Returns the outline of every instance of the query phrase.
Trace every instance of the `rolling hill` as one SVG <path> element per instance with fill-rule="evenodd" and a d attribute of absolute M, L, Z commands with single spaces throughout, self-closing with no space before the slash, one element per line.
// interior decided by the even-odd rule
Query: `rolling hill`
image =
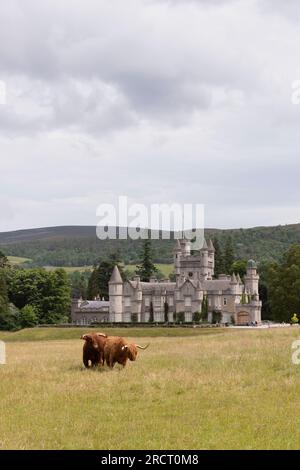
<path fill-rule="evenodd" d="M 71 267 L 90 266 L 111 252 L 120 251 L 121 256 L 126 264 L 133 264 L 139 262 L 142 240 L 99 240 L 96 236 L 95 226 L 61 226 L 57 227 L 42 228 L 0 233 L 0 248 L 7 256 L 11 256 L 30 259 L 25 265 L 38 266 L 67 266 Z M 227 238 L 231 235 L 237 258 L 253 258 L 261 262 L 277 261 L 292 243 L 300 243 L 300 224 L 269 227 L 258 227 L 246 229 L 230 229 L 226 230 L 216 229 L 206 229 L 206 237 L 217 237 L 222 247 L 225 243 Z M 152 240 L 155 263 L 171 263 L 174 240 Z"/>

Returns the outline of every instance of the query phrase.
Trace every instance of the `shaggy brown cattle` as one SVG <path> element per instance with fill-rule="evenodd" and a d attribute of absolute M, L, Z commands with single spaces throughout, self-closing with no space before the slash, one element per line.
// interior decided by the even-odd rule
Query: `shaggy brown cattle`
<path fill-rule="evenodd" d="M 104 346 L 108 336 L 103 333 L 91 333 L 80 336 L 85 342 L 83 348 L 83 362 L 86 368 L 89 368 L 91 362 L 91 366 L 94 367 L 100 364 L 103 365 L 104 363 Z"/>
<path fill-rule="evenodd" d="M 137 348 L 142 349 L 146 349 L 149 345 L 149 344 L 144 347 L 139 345 L 127 342 L 124 338 L 120 337 L 110 337 L 106 339 L 104 350 L 104 355 L 106 363 L 112 369 L 117 362 L 125 367 L 128 359 L 131 361 L 135 361 L 137 356 L 138 351 Z"/>

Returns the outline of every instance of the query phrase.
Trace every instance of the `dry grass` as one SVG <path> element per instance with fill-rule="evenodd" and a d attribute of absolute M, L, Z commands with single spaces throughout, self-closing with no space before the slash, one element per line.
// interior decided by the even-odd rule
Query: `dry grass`
<path fill-rule="evenodd" d="M 218 334 L 171 338 L 148 338 L 151 345 L 146 351 L 141 351 L 137 361 L 128 365 L 124 370 L 117 367 L 112 371 L 84 370 L 81 364 L 82 343 L 78 340 L 19 342 L 7 343 L 8 364 L 0 367 L 0 449 L 242 449 L 297 449 L 300 444 L 300 366 L 291 365 L 291 342 L 300 335 L 296 328 L 279 330 L 224 331 Z"/>

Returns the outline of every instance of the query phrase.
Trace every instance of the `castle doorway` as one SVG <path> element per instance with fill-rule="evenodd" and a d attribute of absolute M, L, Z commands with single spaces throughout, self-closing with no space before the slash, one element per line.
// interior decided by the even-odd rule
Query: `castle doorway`
<path fill-rule="evenodd" d="M 246 324 L 250 323 L 250 317 L 248 312 L 239 312 L 237 316 L 237 324 L 240 325 L 248 325 Z"/>

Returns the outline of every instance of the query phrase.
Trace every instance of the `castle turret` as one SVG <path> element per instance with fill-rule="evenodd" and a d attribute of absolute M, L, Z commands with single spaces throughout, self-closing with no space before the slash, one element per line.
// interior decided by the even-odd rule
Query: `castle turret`
<path fill-rule="evenodd" d="M 180 242 L 177 238 L 176 243 L 176 244 L 174 248 L 174 260 L 175 274 L 178 276 L 180 273 L 180 268 L 181 252 L 181 247 Z"/>
<path fill-rule="evenodd" d="M 231 277 L 230 285 L 231 291 L 233 294 L 237 294 L 238 292 L 238 281 L 236 276 L 234 272 Z"/>
<path fill-rule="evenodd" d="M 208 267 L 209 269 L 208 274 L 209 278 L 211 278 L 212 279 L 214 275 L 215 261 L 215 249 L 213 243 L 211 239 L 209 239 L 208 246 Z"/>
<path fill-rule="evenodd" d="M 119 270 L 117 266 L 115 266 L 112 273 L 109 283 L 109 288 L 110 310 L 110 320 L 116 322 L 122 322 L 123 318 L 123 301 L 122 303 L 123 297 L 123 281 L 120 274 Z"/>
<path fill-rule="evenodd" d="M 249 260 L 247 266 L 247 272 L 245 278 L 245 289 L 246 293 L 248 291 L 251 296 L 258 296 L 259 274 L 258 276 L 257 270 L 257 266 L 254 260 Z"/>
<path fill-rule="evenodd" d="M 135 283 L 135 286 L 132 301 L 132 312 L 131 312 L 134 317 L 136 321 L 140 322 L 141 320 L 142 300 L 142 289 L 139 276 L 135 276 L 133 279 Z"/>
<path fill-rule="evenodd" d="M 206 241 L 204 237 L 204 240 L 202 248 L 200 250 L 201 262 L 200 260 L 201 265 L 201 269 L 200 270 L 202 278 L 206 279 L 211 276 L 209 274 L 208 258 L 209 256 L 208 246 Z"/>
<path fill-rule="evenodd" d="M 191 252 L 191 242 L 189 240 L 183 239 L 182 239 L 180 243 L 181 247 L 182 256 L 186 257 L 190 256 Z"/>

